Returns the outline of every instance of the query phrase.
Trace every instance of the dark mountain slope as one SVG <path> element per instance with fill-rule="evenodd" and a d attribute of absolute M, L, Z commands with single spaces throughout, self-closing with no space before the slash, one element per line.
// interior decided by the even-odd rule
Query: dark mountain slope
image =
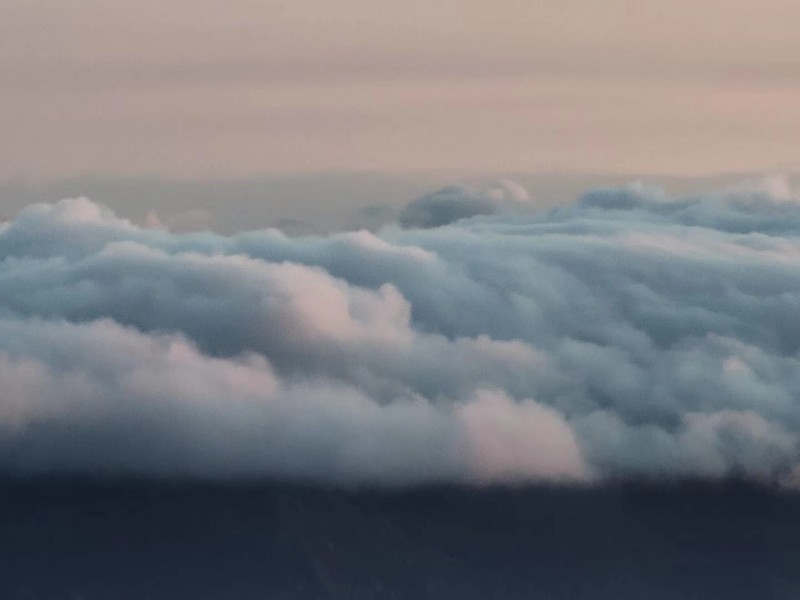
<path fill-rule="evenodd" d="M 800 496 L 740 485 L 614 486 L 596 489 L 531 488 L 505 489 L 431 488 L 400 492 L 353 492 L 283 484 L 223 485 L 140 482 L 8 481 L 0 484 L 0 598 L 41 600 L 192 600 L 323 599 L 587 599 L 800 599 Z"/>

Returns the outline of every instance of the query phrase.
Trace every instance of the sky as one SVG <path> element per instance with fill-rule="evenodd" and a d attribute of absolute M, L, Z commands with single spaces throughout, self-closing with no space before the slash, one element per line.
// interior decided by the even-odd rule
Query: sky
<path fill-rule="evenodd" d="M 410 0 L 400 3 L 366 1 L 178 0 L 0 0 L 1 21 L 0 180 L 44 182 L 85 176 L 223 180 L 332 171 L 395 173 L 418 171 L 492 175 L 512 172 L 687 177 L 746 172 L 793 172 L 799 168 L 795 144 L 800 134 L 800 38 L 796 34 L 800 6 L 788 0 L 623 1 L 567 0 Z"/>
<path fill-rule="evenodd" d="M 799 598 L 797 524 L 800 462 L 800 2 L 790 0 L 0 0 L 0 507 L 0 563 L 15 573 L 0 582 L 3 597 L 172 598 L 178 590 L 231 597 L 322 597 L 696 598 L 700 597 Z"/>
<path fill-rule="evenodd" d="M 228 479 L 263 477 L 365 487 L 549 482 L 586 485 L 622 480 L 746 479 L 750 484 L 800 487 L 799 271 L 800 203 L 795 192 L 800 117 L 800 6 L 788 2 L 458 1 L 383 3 L 363 0 L 309 1 L 0 0 L 0 78 L 0 384 L 0 473 L 118 475 Z"/>

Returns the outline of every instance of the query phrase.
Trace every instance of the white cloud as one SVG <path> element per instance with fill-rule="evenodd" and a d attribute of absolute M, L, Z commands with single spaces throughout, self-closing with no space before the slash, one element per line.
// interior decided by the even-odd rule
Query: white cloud
<path fill-rule="evenodd" d="M 524 209 L 524 195 L 510 188 L 511 204 L 436 227 L 289 238 L 272 229 L 229 236 L 139 228 L 85 199 L 28 207 L 0 230 L 0 411 L 2 468 L 10 470 L 79 470 L 217 476 L 266 475 L 352 483 L 408 484 L 432 481 L 515 482 L 537 480 L 593 480 L 611 477 L 745 477 L 760 481 L 792 482 L 800 463 L 800 327 L 796 318 L 800 304 L 800 205 L 767 189 L 745 186 L 695 197 L 673 198 L 643 185 L 592 191 L 572 205 L 538 213 Z"/>

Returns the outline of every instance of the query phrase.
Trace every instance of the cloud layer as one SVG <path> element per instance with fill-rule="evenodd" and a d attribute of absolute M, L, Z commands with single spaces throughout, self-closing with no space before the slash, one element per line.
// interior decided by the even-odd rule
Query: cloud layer
<path fill-rule="evenodd" d="M 139 228 L 85 198 L 28 207 L 0 230 L 0 468 L 6 472 L 136 473 L 169 476 L 272 476 L 330 482 L 401 485 L 431 482 L 591 481 L 622 477 L 664 478 L 741 476 L 760 481 L 791 483 L 800 477 L 800 208 L 786 188 L 773 184 L 747 185 L 697 197 L 675 198 L 641 185 L 592 191 L 571 205 L 536 213 L 514 209 L 525 194 L 510 184 L 481 193 L 446 190 L 446 218 L 428 218 L 440 208 L 443 192 L 411 203 L 397 227 L 293 239 L 273 229 L 228 236 Z M 478 197 L 492 210 L 472 210 Z"/>

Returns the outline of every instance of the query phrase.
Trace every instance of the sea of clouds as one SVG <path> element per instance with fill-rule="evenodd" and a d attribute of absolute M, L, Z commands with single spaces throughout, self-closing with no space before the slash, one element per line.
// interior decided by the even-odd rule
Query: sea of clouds
<path fill-rule="evenodd" d="M 138 227 L 85 197 L 29 206 L 0 228 L 0 472 L 22 474 L 59 473 L 233 478 L 265 476 L 351 485 L 407 485 L 434 482 L 479 483 L 545 481 L 588 483 L 614 479 L 741 478 L 790 485 L 800 481 L 800 206 L 781 179 L 689 197 L 673 197 L 642 184 L 591 191 L 570 205 L 540 211 L 519 186 L 506 182 L 485 190 L 450 187 L 410 203 L 393 224 L 378 230 L 292 238 L 272 229 L 225 236 L 209 232 L 177 233 L 158 227 Z"/>

